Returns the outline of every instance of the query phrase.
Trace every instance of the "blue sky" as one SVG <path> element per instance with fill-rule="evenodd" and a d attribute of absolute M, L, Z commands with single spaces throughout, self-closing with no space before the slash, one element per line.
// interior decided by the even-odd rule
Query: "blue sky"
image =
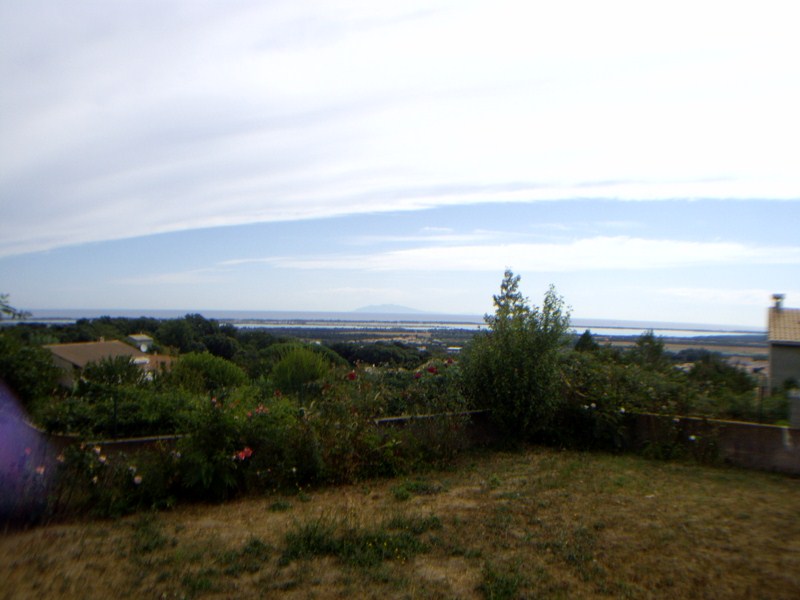
<path fill-rule="evenodd" d="M 367 304 L 395 303 L 430 311 L 472 314 L 487 312 L 506 266 L 521 274 L 523 290 L 535 303 L 552 282 L 578 317 L 763 325 L 772 292 L 787 293 L 787 305 L 800 305 L 800 170 L 800 70 L 793 2 L 460 2 L 308 1 L 287 2 L 0 2 L 0 288 L 20 308 L 101 308 L 204 310 L 351 310 Z"/>

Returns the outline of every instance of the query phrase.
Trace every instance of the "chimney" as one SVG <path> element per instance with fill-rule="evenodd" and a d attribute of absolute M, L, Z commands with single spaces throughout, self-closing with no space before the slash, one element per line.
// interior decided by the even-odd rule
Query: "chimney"
<path fill-rule="evenodd" d="M 777 310 L 781 310 L 782 308 L 783 301 L 785 297 L 785 294 L 775 293 L 772 297 L 775 303 L 774 308 Z"/>

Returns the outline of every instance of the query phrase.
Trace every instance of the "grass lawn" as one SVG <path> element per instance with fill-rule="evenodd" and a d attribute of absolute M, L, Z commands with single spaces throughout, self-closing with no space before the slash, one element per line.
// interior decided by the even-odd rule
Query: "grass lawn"
<path fill-rule="evenodd" d="M 281 496 L 250 498 L 215 506 L 184 506 L 170 512 L 136 515 L 118 520 L 54 525 L 0 536 L 0 598 L 191 598 L 671 598 L 800 598 L 800 479 L 733 469 L 648 461 L 640 458 L 534 448 L 518 453 L 483 453 L 466 456 L 451 470 Z"/>

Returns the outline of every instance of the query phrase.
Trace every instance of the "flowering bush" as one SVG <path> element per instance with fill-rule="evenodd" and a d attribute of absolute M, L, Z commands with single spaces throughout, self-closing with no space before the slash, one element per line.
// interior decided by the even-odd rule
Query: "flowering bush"
<path fill-rule="evenodd" d="M 211 398 L 198 407 L 188 420 L 186 427 L 187 436 L 180 440 L 178 447 L 182 457 L 180 462 L 181 486 L 184 492 L 193 497 L 215 500 L 223 500 L 234 494 L 242 481 L 233 458 L 242 446 L 240 438 L 239 425 L 232 410 L 227 409 L 223 403 Z"/>

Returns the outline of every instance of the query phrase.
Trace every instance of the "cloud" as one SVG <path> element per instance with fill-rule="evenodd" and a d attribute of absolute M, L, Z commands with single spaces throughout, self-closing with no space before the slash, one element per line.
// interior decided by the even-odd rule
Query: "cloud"
<path fill-rule="evenodd" d="M 779 4 L 751 11 L 724 4 L 671 3 L 668 10 L 646 9 L 635 2 L 528 3 L 243 1 L 232 7 L 209 2 L 187 10 L 180 5 L 122 2 L 110 7 L 9 3 L 0 8 L 0 126 L 4 133 L 0 145 L 0 257 L 75 244 L 190 229 L 493 202 L 529 202 L 592 198 L 650 201 L 677 198 L 800 199 L 800 181 L 794 159 L 800 124 L 796 117 L 800 88 L 793 77 L 800 42 Z"/>
<path fill-rule="evenodd" d="M 398 235 L 387 234 L 377 235 L 364 235 L 346 239 L 346 243 L 354 245 L 372 245 L 386 243 L 406 243 L 411 244 L 420 242 L 453 244 L 458 243 L 485 241 L 519 236 L 521 234 L 508 232 L 475 230 L 467 233 L 456 233 L 452 228 L 436 227 L 425 227 L 418 234 Z"/>
<path fill-rule="evenodd" d="M 219 283 L 223 281 L 222 273 L 216 268 L 202 268 L 184 271 L 165 273 L 157 273 L 136 277 L 120 278 L 115 280 L 114 282 L 121 285 L 132 286 L 191 285 L 195 285 Z"/>
<path fill-rule="evenodd" d="M 276 267 L 298 269 L 342 269 L 390 271 L 501 271 L 510 264 L 516 271 L 539 272 L 634 270 L 752 264 L 800 265 L 800 247 L 766 247 L 724 242 L 692 242 L 673 240 L 653 240 L 619 236 L 589 238 L 563 243 L 516 243 L 506 244 L 430 246 L 363 255 L 324 256 L 308 258 L 273 257 L 262 260 Z"/>

